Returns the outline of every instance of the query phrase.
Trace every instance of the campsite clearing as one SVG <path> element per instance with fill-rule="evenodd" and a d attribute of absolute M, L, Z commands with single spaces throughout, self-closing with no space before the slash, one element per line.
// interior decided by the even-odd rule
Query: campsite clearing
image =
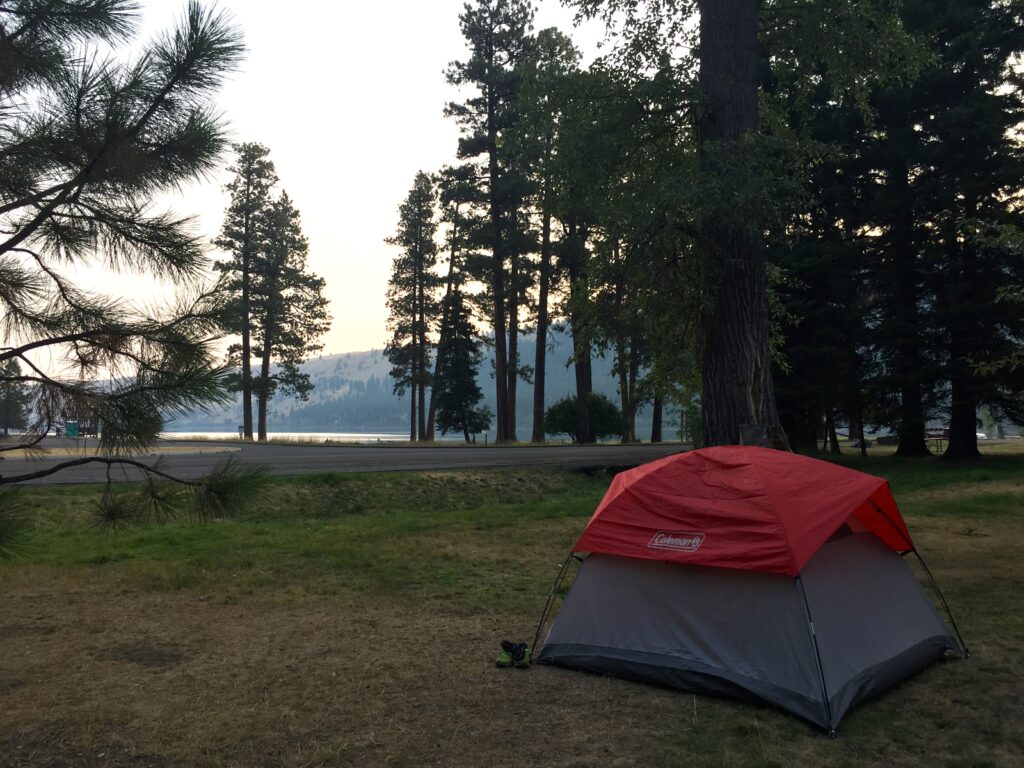
<path fill-rule="evenodd" d="M 971 465 L 875 459 L 848 461 L 858 469 L 888 477 L 916 541 L 951 601 L 973 657 L 943 662 L 848 715 L 836 740 L 778 710 L 547 667 L 499 671 L 493 664 L 501 638 L 529 640 L 557 567 L 604 493 L 610 478 L 566 472 L 510 471 L 310 477 L 275 480 L 260 505 L 242 518 L 202 526 L 182 524 L 107 534 L 90 524 L 88 506 L 96 487 L 29 489 L 25 499 L 38 526 L 20 560 L 0 566 L 0 766 L 295 766 L 344 765 L 643 766 L 677 764 L 700 766 L 1012 766 L 1024 762 L 1024 592 L 1024 455 L 999 455 Z"/>

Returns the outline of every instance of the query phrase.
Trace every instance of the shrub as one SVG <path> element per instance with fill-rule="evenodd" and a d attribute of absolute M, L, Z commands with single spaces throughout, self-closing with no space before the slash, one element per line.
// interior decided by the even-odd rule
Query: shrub
<path fill-rule="evenodd" d="M 588 398 L 591 430 L 594 440 L 600 440 L 613 436 L 621 436 L 624 430 L 624 422 L 621 412 L 606 396 L 592 392 Z M 577 435 L 577 397 L 565 397 L 546 410 L 544 423 L 545 433 L 550 435 L 568 434 L 574 442 L 578 442 Z"/>

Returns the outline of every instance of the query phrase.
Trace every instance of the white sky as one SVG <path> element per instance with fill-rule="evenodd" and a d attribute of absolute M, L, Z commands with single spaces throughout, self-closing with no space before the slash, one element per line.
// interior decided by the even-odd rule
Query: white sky
<path fill-rule="evenodd" d="M 294 0 L 284 5 L 263 0 L 221 0 L 217 6 L 228 11 L 244 32 L 247 55 L 241 69 L 224 87 L 217 101 L 230 125 L 232 141 L 256 141 L 268 146 L 282 184 L 301 212 L 304 230 L 310 241 L 310 269 L 325 278 L 335 324 L 325 340 L 325 353 L 381 348 L 386 338 L 384 298 L 393 250 L 382 241 L 395 230 L 398 207 L 418 170 L 433 171 L 453 159 L 458 133 L 453 122 L 443 117 L 444 104 L 455 96 L 442 74 L 450 61 L 465 58 L 466 49 L 457 22 L 464 0 L 381 0 L 365 3 Z M 212 238 L 219 230 L 227 197 L 222 188 L 229 175 L 193 186 L 174 202 L 176 212 L 198 215 L 202 234 Z M 573 36 L 589 61 L 604 31 L 598 23 L 572 30 L 572 13 L 554 0 L 540 0 L 534 29 L 555 25 Z M 171 26 L 183 12 L 186 0 L 147 0 L 140 39 Z"/>

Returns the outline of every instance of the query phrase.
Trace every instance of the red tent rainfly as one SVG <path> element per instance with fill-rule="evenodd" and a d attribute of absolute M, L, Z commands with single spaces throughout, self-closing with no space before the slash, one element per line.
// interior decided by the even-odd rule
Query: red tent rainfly
<path fill-rule="evenodd" d="M 913 551 L 913 542 L 886 480 L 828 462 L 791 453 L 756 447 L 720 446 L 674 455 L 618 474 L 573 550 L 580 552 L 797 575 L 825 542 L 846 524 L 852 532 L 870 532 L 897 553 Z"/>

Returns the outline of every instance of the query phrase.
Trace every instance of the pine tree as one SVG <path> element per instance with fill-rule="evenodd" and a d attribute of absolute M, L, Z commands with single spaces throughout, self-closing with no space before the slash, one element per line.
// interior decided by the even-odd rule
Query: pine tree
<path fill-rule="evenodd" d="M 443 168 L 437 179 L 441 212 L 441 223 L 448 227 L 445 238 L 448 263 L 444 293 L 440 303 L 441 313 L 438 329 L 438 350 L 444 346 L 451 333 L 452 318 L 450 314 L 451 298 L 456 290 L 460 290 L 466 282 L 466 262 L 474 256 L 473 245 L 479 238 L 480 220 L 475 214 L 482 200 L 473 178 L 474 170 L 471 165 Z M 437 390 L 432 385 L 428 409 L 426 440 L 434 440 L 437 402 Z M 440 378 L 441 357 L 439 353 L 435 358 L 432 383 Z"/>
<path fill-rule="evenodd" d="M 214 344 L 221 335 L 222 294 L 202 280 L 209 263 L 189 220 L 151 208 L 159 193 L 178 189 L 215 170 L 225 143 L 224 126 L 209 100 L 225 76 L 237 66 L 242 53 L 241 37 L 225 16 L 191 1 L 176 29 L 147 44 L 132 63 L 89 54 L 90 45 L 123 45 L 138 19 L 138 4 L 129 0 L 13 0 L 0 8 L 0 96 L 5 106 L 0 112 L 0 301 L 4 337 L 0 363 L 20 362 L 23 375 L 0 374 L 0 381 L 33 383 L 33 419 L 25 438 L 5 451 L 37 444 L 66 413 L 82 413 L 101 426 L 97 453 L 19 475 L 3 474 L 0 485 L 28 481 L 88 463 L 136 467 L 152 482 L 159 476 L 191 489 L 192 512 L 201 517 L 240 499 L 239 473 L 228 467 L 194 482 L 174 478 L 129 453 L 154 444 L 169 418 L 227 399 L 225 371 L 214 363 Z M 88 262 L 164 278 L 171 287 L 169 300 L 158 311 L 139 306 L 111 291 L 87 290 L 76 283 L 75 268 Z M 69 363 L 62 376 L 42 368 L 32 357 L 41 352 Z M 109 484 L 100 506 L 111 499 Z M 140 492 L 136 512 L 148 496 Z"/>
<path fill-rule="evenodd" d="M 8 359 L 0 364 L 0 427 L 3 431 L 3 437 L 8 437 L 11 429 L 25 429 L 28 424 L 31 395 L 23 381 L 22 369 L 17 359 Z"/>
<path fill-rule="evenodd" d="M 258 406 L 258 439 L 266 442 L 268 402 L 276 394 L 292 394 L 305 401 L 313 386 L 308 375 L 298 367 L 311 355 L 322 349 L 319 339 L 330 328 L 330 317 L 324 295 L 325 280 L 308 271 L 307 262 L 308 243 L 301 230 L 300 217 L 287 193 L 282 192 L 260 216 L 261 249 L 251 265 L 254 354 L 261 360 L 259 374 L 252 383 Z M 271 362 L 276 364 L 277 370 L 272 373 Z"/>
<path fill-rule="evenodd" d="M 566 106 L 578 81 L 580 55 L 570 39 L 556 29 L 548 28 L 538 32 L 520 68 L 521 78 L 517 93 L 519 120 L 512 135 L 513 151 L 520 157 L 519 163 L 529 169 L 530 201 L 540 224 L 540 240 L 536 268 L 537 282 L 536 315 L 536 350 L 533 371 L 534 383 L 531 442 L 545 442 L 544 422 L 545 406 L 545 370 L 548 335 L 551 324 L 551 297 L 558 284 L 560 275 L 555 268 L 555 241 L 554 230 L 559 180 L 556 150 L 561 138 Z"/>
<path fill-rule="evenodd" d="M 482 344 L 477 336 L 471 320 L 471 312 L 460 289 L 456 288 L 448 299 L 446 313 L 449 318 L 449 331 L 443 344 L 438 348 L 439 376 L 434 385 L 437 395 L 437 423 L 443 435 L 449 432 L 462 432 L 467 443 L 472 442 L 471 436 L 490 428 L 492 415 L 489 409 L 478 405 L 484 396 L 477 382 L 480 362 L 483 358 Z"/>
<path fill-rule="evenodd" d="M 475 94 L 462 103 L 449 103 L 446 113 L 455 118 L 463 132 L 459 142 L 458 157 L 464 160 L 480 158 L 482 165 L 481 177 L 486 191 L 488 227 L 482 234 L 491 258 L 479 277 L 489 290 L 490 319 L 494 335 L 496 398 L 496 438 L 498 442 L 515 441 L 514 383 L 519 375 L 519 363 L 516 353 L 520 281 L 517 260 L 523 251 L 518 236 L 521 231 L 522 202 L 525 192 L 520 174 L 511 167 L 506 135 L 517 123 L 516 95 L 519 78 L 518 68 L 529 50 L 528 34 L 533 16 L 532 5 L 524 0 L 478 0 L 474 5 L 467 4 L 460 18 L 460 25 L 470 49 L 470 56 L 466 61 L 453 63 L 448 72 L 448 82 L 454 86 L 475 88 Z"/>
<path fill-rule="evenodd" d="M 619 57 L 634 73 L 654 67 L 665 50 L 689 49 L 679 68 L 697 72 L 696 89 L 677 109 L 690 114 L 699 151 L 700 189 L 695 245 L 704 263 L 700 367 L 704 439 L 707 444 L 728 444 L 749 440 L 786 444 L 778 419 L 772 374 L 772 317 L 764 233 L 779 210 L 772 188 L 794 174 L 792 164 L 773 162 L 772 142 L 760 108 L 763 85 L 778 71 L 797 67 L 808 87 L 820 81 L 822 71 L 827 71 L 835 86 L 835 98 L 850 97 L 866 108 L 867 93 L 879 77 L 900 74 L 911 69 L 916 48 L 902 31 L 890 4 L 881 0 L 850 0 L 844 3 L 788 3 L 751 0 L 571 0 L 586 16 L 602 16 L 611 26 L 622 21 L 624 42 Z"/>
<path fill-rule="evenodd" d="M 928 203 L 932 223 L 926 248 L 936 263 L 936 323 L 940 331 L 942 378 L 949 383 L 949 442 L 944 459 L 968 459 L 980 456 L 977 445 L 978 411 L 983 406 L 1018 423 L 1024 423 L 1024 371 L 986 372 L 989 366 L 1019 347 L 1024 334 L 1024 314 L 1000 298 L 1000 289 L 1024 280 L 1024 255 L 1019 244 L 1024 237 L 1020 214 L 1024 185 L 1024 147 L 1014 131 L 1024 120 L 1024 74 L 1008 64 L 1024 56 L 1024 11 L 1019 4 L 977 0 L 954 3 L 918 0 L 902 4 L 901 13 L 909 30 L 930 40 L 936 55 L 912 85 L 911 101 L 921 109 L 915 116 L 914 153 L 924 171 L 915 186 Z"/>
<path fill-rule="evenodd" d="M 240 345 L 229 350 L 229 361 L 239 366 L 238 390 L 242 392 L 243 432 L 245 439 L 253 439 L 252 399 L 253 395 L 252 358 L 252 336 L 255 319 L 253 309 L 253 279 L 254 265 L 263 247 L 260 223 L 271 206 L 271 191 L 278 180 L 273 163 L 269 158 L 269 149 L 257 143 L 242 143 L 234 146 L 236 157 L 235 164 L 228 169 L 236 175 L 224 188 L 232 195 L 220 235 L 213 244 L 230 254 L 229 260 L 217 262 L 217 268 L 230 276 L 229 289 L 234 293 L 236 305 L 232 312 L 231 330 L 241 337 Z"/>
<path fill-rule="evenodd" d="M 1021 230 L 1015 219 L 1024 168 L 1024 157 L 1010 130 L 1023 116 L 1018 75 L 1005 64 L 1024 47 L 1024 32 L 1012 7 L 984 0 L 955 4 L 923 0 L 900 6 L 905 27 L 929 44 L 930 56 L 914 78 L 880 84 L 870 92 L 870 127 L 854 105 L 836 101 L 825 82 L 793 111 L 791 123 L 833 147 L 814 177 L 815 208 L 795 216 L 789 230 L 802 233 L 781 256 L 799 288 L 792 291 L 794 313 L 802 320 L 787 336 L 792 375 L 784 377 L 785 399 L 803 412 L 802 444 L 809 445 L 835 412 L 844 412 L 853 439 L 867 420 L 897 428 L 900 456 L 928 456 L 926 420 L 950 413 L 949 457 L 977 457 L 976 423 L 978 406 L 987 405 L 1010 417 L 1023 418 L 1020 377 L 986 364 L 1008 354 L 1024 331 L 1019 310 L 999 300 L 1001 288 L 1020 279 L 1024 266 L 1018 246 Z"/>
<path fill-rule="evenodd" d="M 428 337 L 437 313 L 437 302 L 434 293 L 440 282 L 435 271 L 438 253 L 436 239 L 437 224 L 435 216 L 436 191 L 430 176 L 423 172 L 418 172 L 408 196 L 399 209 L 399 222 L 396 235 L 385 242 L 403 249 L 394 260 L 387 296 L 388 328 L 392 335 L 384 351 L 392 365 L 395 393 L 401 396 L 410 391 L 410 440 L 427 439 L 426 418 L 426 389 L 429 384 L 429 357 Z"/>

